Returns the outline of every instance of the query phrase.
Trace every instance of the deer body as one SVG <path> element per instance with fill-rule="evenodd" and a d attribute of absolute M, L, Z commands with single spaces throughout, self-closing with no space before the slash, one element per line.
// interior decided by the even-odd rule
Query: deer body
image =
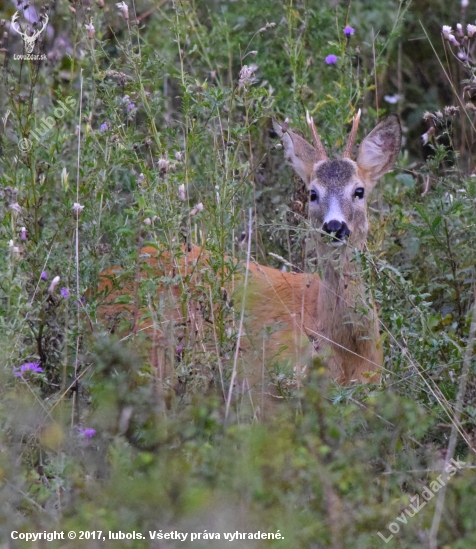
<path fill-rule="evenodd" d="M 232 279 L 225 282 L 226 289 L 235 304 L 235 311 L 240 312 L 243 299 L 246 305 L 244 327 L 240 343 L 244 368 L 249 386 L 254 386 L 262 376 L 261 369 L 254 368 L 256 361 L 251 358 L 255 351 L 261 353 L 264 337 L 267 354 L 274 356 L 278 354 L 281 360 L 288 359 L 296 364 L 311 352 L 306 328 L 316 330 L 315 314 L 319 292 L 319 279 L 317 275 L 285 272 L 250 262 L 248 269 L 248 284 L 244 287 L 245 274 L 243 270 Z M 160 370 L 160 378 L 164 379 L 172 375 L 173 366 L 161 351 L 167 347 L 169 338 L 167 325 L 170 321 L 176 326 L 199 324 L 201 314 L 196 303 L 192 299 L 184 312 L 181 301 L 182 288 L 177 283 L 167 288 L 160 288 L 158 298 L 163 304 L 161 318 L 158 323 L 150 319 L 142 320 L 146 309 L 139 310 L 133 298 L 139 280 L 121 279 L 123 272 L 119 267 L 112 267 L 102 273 L 98 290 L 108 296 L 99 309 L 99 315 L 103 322 L 116 325 L 113 329 L 122 335 L 125 331 L 118 324 L 126 324 L 126 334 L 145 332 L 153 342 L 149 354 L 150 362 Z M 188 288 L 203 287 L 202 274 L 208 263 L 208 255 L 200 246 L 184 247 L 183 253 L 175 259 L 167 252 L 159 254 L 156 248 L 149 246 L 142 249 L 140 254 L 142 262 L 139 277 L 143 280 L 151 276 L 172 278 L 179 274 L 181 279 L 187 280 Z M 128 303 L 116 303 L 125 296 L 131 296 Z M 264 335 L 264 327 L 274 327 L 269 335 Z"/>
<path fill-rule="evenodd" d="M 366 198 L 380 176 L 391 170 L 400 150 L 401 132 L 398 117 L 391 116 L 379 124 L 362 142 L 356 161 L 350 159 L 360 114 L 355 118 L 350 138 L 342 159 L 328 160 L 313 121 L 307 118 L 313 134 L 314 146 L 296 134 L 276 124 L 275 129 L 282 138 L 287 160 L 307 185 L 310 195 L 309 209 L 311 222 L 319 232 L 315 237 L 320 275 L 285 273 L 250 261 L 246 278 L 244 266 L 233 281 L 236 312 L 241 310 L 241 303 L 245 305 L 244 331 L 238 337 L 240 365 L 237 379 L 242 388 L 251 388 L 262 394 L 277 396 L 276 385 L 270 377 L 265 357 L 273 357 L 272 362 L 286 362 L 297 371 L 306 367 L 317 353 L 332 379 L 340 383 L 377 381 L 382 360 L 377 314 L 371 297 L 365 289 L 354 255 L 354 249 L 363 250 L 368 230 Z M 160 354 L 167 345 L 167 334 L 149 321 L 143 325 L 138 324 L 137 308 L 114 303 L 114 299 L 126 293 L 133 294 L 137 280 L 116 288 L 109 296 L 109 304 L 101 307 L 99 313 L 101 318 L 127 314 L 134 330 L 144 329 L 152 339 L 151 363 L 158 366 L 163 378 L 172 377 L 173 363 Z M 140 272 L 140 277 L 181 275 L 188 278 L 188 284 L 194 285 L 194 276 L 208 261 L 207 254 L 199 247 L 193 246 L 176 260 L 167 253 L 159 254 L 151 247 L 141 250 L 146 262 Z M 160 299 L 167 300 L 163 315 L 174 324 L 196 324 L 197 312 L 195 307 L 185 309 L 180 299 L 182 288 L 176 285 L 159 289 Z M 117 277 L 117 267 L 102 273 L 100 290 L 106 290 Z M 229 279 L 225 284 L 228 293 L 233 293 Z"/>

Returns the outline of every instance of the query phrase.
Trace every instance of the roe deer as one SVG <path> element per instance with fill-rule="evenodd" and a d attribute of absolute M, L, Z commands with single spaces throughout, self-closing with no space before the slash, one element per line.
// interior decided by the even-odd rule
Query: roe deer
<path fill-rule="evenodd" d="M 236 289 L 233 293 L 236 302 L 245 304 L 244 332 L 238 339 L 232 381 L 236 378 L 244 388 L 253 388 L 251 396 L 259 394 L 278 396 L 276 380 L 266 371 L 264 353 L 281 361 L 286 360 L 296 371 L 304 367 L 317 352 L 331 377 L 339 383 L 379 381 L 382 355 L 376 310 L 352 258 L 355 248 L 362 251 L 368 231 L 367 198 L 379 177 L 392 169 L 401 147 L 401 127 L 397 116 L 390 116 L 377 125 L 361 143 L 356 161 L 350 159 L 360 117 L 360 110 L 356 117 L 342 158 L 333 160 L 328 159 L 314 124 L 308 115 L 308 123 L 313 136 L 314 146 L 295 133 L 275 123 L 275 130 L 282 139 L 287 160 L 305 183 L 309 192 L 309 210 L 311 222 L 317 233 L 315 242 L 321 275 L 288 273 L 252 262 L 247 267 L 247 273 L 235 276 Z M 120 268 L 114 267 L 102 273 L 99 290 L 108 293 L 108 302 L 99 308 L 99 318 L 114 318 L 118 315 L 132 322 L 131 331 L 144 330 L 152 341 L 149 351 L 150 364 L 157 366 L 159 379 L 170 383 L 173 378 L 173 358 L 176 347 L 168 333 L 171 324 L 187 324 L 200 337 L 197 307 L 181 301 L 182 283 L 165 287 L 159 283 L 158 295 L 154 299 L 166 303 L 161 321 L 148 320 L 139 324 L 138 299 L 138 280 L 153 277 L 180 275 L 187 280 L 187 285 L 198 286 L 197 278 L 209 262 L 207 253 L 197 245 L 184 248 L 183 254 L 174 259 L 168 252 L 158 253 L 154 247 L 145 247 L 140 251 L 144 262 L 137 270 L 135 281 L 121 281 Z M 134 306 L 122 303 L 124 294 L 134 295 Z M 233 291 L 229 280 L 223 284 L 228 292 Z M 265 338 L 262 330 L 273 325 Z"/>

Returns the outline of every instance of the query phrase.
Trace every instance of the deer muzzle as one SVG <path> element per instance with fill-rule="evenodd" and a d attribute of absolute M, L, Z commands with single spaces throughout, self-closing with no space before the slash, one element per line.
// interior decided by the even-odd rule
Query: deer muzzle
<path fill-rule="evenodd" d="M 332 245 L 336 247 L 344 244 L 350 235 L 350 229 L 344 221 L 332 220 L 324 223 L 323 227 L 323 231 L 328 235 L 332 237 Z"/>

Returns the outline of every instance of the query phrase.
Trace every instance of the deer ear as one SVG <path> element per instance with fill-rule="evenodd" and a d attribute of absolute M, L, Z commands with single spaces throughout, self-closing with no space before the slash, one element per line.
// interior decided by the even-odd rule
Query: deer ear
<path fill-rule="evenodd" d="M 273 126 L 276 133 L 282 138 L 286 159 L 298 175 L 302 178 L 306 185 L 309 185 L 315 164 L 319 161 L 318 151 L 304 139 L 292 131 L 283 131 L 283 128 L 273 119 Z"/>
<path fill-rule="evenodd" d="M 363 141 L 360 146 L 357 158 L 357 164 L 363 175 L 366 180 L 374 182 L 380 177 L 391 170 L 398 156 L 401 146 L 401 128 L 399 120 L 396 115 L 391 115 L 378 124 Z"/>

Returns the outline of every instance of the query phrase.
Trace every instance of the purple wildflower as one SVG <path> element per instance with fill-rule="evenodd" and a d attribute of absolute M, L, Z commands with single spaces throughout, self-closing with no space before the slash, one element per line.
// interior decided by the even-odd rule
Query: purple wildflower
<path fill-rule="evenodd" d="M 105 122 L 101 124 L 100 129 L 101 132 L 104 132 L 108 130 L 108 124 L 109 123 Z"/>
<path fill-rule="evenodd" d="M 65 287 L 62 287 L 60 291 L 61 294 L 64 299 L 69 299 L 70 295 L 69 289 Z"/>
<path fill-rule="evenodd" d="M 40 277 L 41 279 L 46 281 L 48 278 L 47 272 L 44 269 L 41 273 Z"/>
<path fill-rule="evenodd" d="M 44 370 L 40 367 L 39 362 L 32 362 L 30 363 L 26 363 L 17 368 L 14 369 L 14 376 L 17 377 L 22 377 L 22 374 L 26 372 L 31 372 L 40 373 Z"/>
<path fill-rule="evenodd" d="M 86 439 L 90 439 L 91 438 L 95 435 L 96 431 L 95 429 L 91 428 L 86 428 L 78 427 L 78 429 L 80 436 Z"/>
<path fill-rule="evenodd" d="M 338 57 L 337 56 L 333 54 L 329 54 L 325 59 L 326 64 L 330 65 L 334 65 L 337 63 L 338 59 Z"/>
<path fill-rule="evenodd" d="M 128 112 L 130 112 L 134 110 L 136 106 L 134 105 L 136 104 L 132 103 L 133 102 L 127 104 L 127 108 Z"/>
<path fill-rule="evenodd" d="M 346 25 L 343 31 L 346 36 L 349 37 L 355 33 L 355 29 L 352 27 L 348 25 Z"/>
<path fill-rule="evenodd" d="M 20 240 L 24 241 L 27 240 L 27 231 L 25 227 L 22 227 L 20 233 Z"/>

